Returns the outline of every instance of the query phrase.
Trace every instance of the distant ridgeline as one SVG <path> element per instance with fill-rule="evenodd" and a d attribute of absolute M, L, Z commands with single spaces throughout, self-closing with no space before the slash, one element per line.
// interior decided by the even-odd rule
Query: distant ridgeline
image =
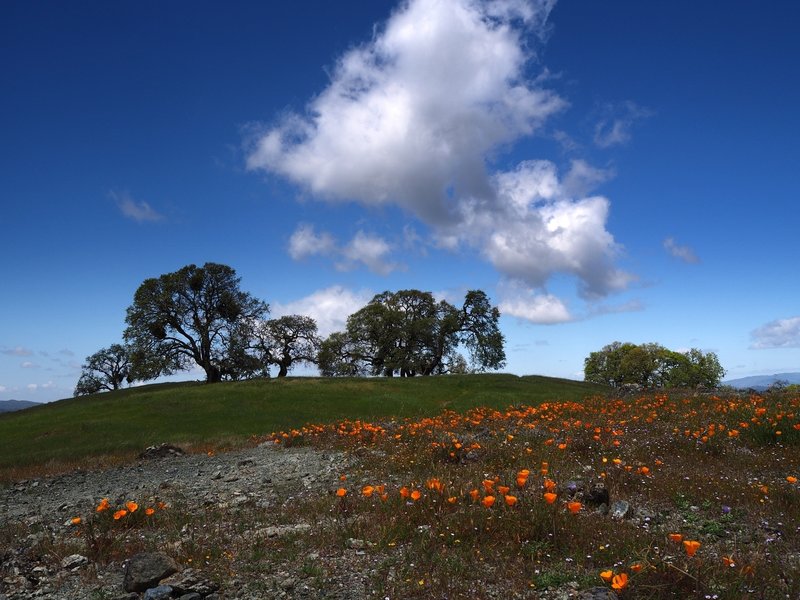
<path fill-rule="evenodd" d="M 800 372 L 792 372 L 790 373 L 782 373 L 770 375 L 765 375 L 753 376 L 723 381 L 723 385 L 727 385 L 735 388 L 744 389 L 754 389 L 758 391 L 762 391 L 779 382 L 784 382 L 789 385 L 794 384 L 800 384 Z"/>
<path fill-rule="evenodd" d="M 7 400 L 5 401 L 0 401 L 0 413 L 17 411 L 37 405 L 39 403 L 27 401 L 11 400 Z"/>

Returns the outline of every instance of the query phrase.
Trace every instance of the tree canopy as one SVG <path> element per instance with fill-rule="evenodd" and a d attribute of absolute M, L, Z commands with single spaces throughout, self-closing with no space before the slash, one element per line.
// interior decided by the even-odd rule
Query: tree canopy
<path fill-rule="evenodd" d="M 129 347 L 113 343 L 110 347 L 102 349 L 87 357 L 74 392 L 75 396 L 91 394 L 106 390 L 109 391 L 119 389 L 126 381 L 130 383 L 133 379 L 131 351 Z"/>
<path fill-rule="evenodd" d="M 334 333 L 321 344 L 318 363 L 322 375 L 352 375 L 414 376 L 449 372 L 453 366 L 463 371 L 463 359 L 458 352 L 459 344 L 468 349 L 473 370 L 499 369 L 505 364 L 504 339 L 498 328 L 499 310 L 492 306 L 483 291 L 468 291 L 462 308 L 458 309 L 446 301 L 436 301 L 431 293 L 417 290 L 402 290 L 377 294 L 369 303 L 348 317 L 345 331 Z"/>
<path fill-rule="evenodd" d="M 139 362 L 147 366 L 148 374 L 154 377 L 185 369 L 195 364 L 204 370 L 207 382 L 218 382 L 227 373 L 237 375 L 232 357 L 237 356 L 249 339 L 252 327 L 268 313 L 268 305 L 239 289 L 240 279 L 230 266 L 207 262 L 203 267 L 189 265 L 174 272 L 145 280 L 135 292 L 133 303 L 127 310 L 125 338 L 131 345 Z M 160 357 L 159 361 L 152 361 L 153 357 Z"/>
<path fill-rule="evenodd" d="M 696 348 L 685 352 L 676 352 L 654 343 L 641 344 L 623 343 L 616 341 L 589 355 L 584 362 L 584 376 L 586 381 L 617 387 L 625 385 L 636 385 L 646 388 L 694 388 L 701 387 L 712 388 L 718 386 L 724 372 L 715 353 L 711 352 L 704 353 Z"/>
<path fill-rule="evenodd" d="M 252 347 L 256 351 L 259 362 L 265 365 L 274 365 L 278 367 L 278 377 L 285 377 L 295 363 L 315 363 L 321 342 L 317 332 L 317 324 L 313 318 L 299 315 L 288 315 L 259 323 L 254 329 Z"/>

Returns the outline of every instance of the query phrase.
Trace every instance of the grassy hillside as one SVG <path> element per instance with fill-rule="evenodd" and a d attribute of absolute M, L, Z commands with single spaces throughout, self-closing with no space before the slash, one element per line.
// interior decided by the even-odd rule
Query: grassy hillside
<path fill-rule="evenodd" d="M 237 446 L 245 443 L 251 435 L 259 436 L 309 423 L 322 423 L 345 419 L 370 419 L 435 415 L 446 409 L 461 411 L 478 406 L 505 408 L 512 405 L 535 404 L 550 400 L 575 400 L 606 391 L 603 387 L 575 381 L 542 377 L 490 374 L 406 379 L 349 379 L 293 378 L 202 385 L 195 383 L 153 385 L 64 400 L 19 412 L 0 415 L 0 478 L 7 478 L 33 467 L 89 466 L 103 456 L 129 457 L 150 445 L 164 442 L 201 447 Z"/>

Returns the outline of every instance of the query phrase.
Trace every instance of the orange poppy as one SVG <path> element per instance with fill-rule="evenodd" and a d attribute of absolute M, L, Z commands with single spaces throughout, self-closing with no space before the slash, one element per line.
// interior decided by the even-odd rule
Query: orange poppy
<path fill-rule="evenodd" d="M 129 512 L 132 513 L 138 510 L 138 505 L 137 503 L 132 501 L 127 501 L 126 506 Z"/>
<path fill-rule="evenodd" d="M 550 492 L 548 492 L 543 495 L 545 501 L 549 504 L 553 504 L 557 498 L 557 494 Z"/>
<path fill-rule="evenodd" d="M 336 492 L 336 496 L 339 497 L 343 497 L 347 494 L 347 490 L 344 488 L 338 488 Z"/>
<path fill-rule="evenodd" d="M 620 591 L 626 587 L 628 583 L 628 575 L 624 572 L 614 576 L 612 580 L 612 588 L 615 590 Z"/>
<path fill-rule="evenodd" d="M 611 581 L 613 577 L 613 571 L 611 570 L 604 570 L 606 571 L 601 571 L 599 575 L 603 581 L 607 582 L 607 583 Z"/>
<path fill-rule="evenodd" d="M 404 498 L 408 498 L 410 495 L 410 490 L 405 486 L 404 486 L 399 490 L 399 494 Z"/>
<path fill-rule="evenodd" d="M 119 520 L 126 516 L 129 512 L 126 510 L 123 509 L 116 511 L 113 516 L 114 520 Z"/>
<path fill-rule="evenodd" d="M 151 507 L 147 507 L 145 510 L 145 514 L 148 516 L 151 516 L 155 513 L 155 509 Z"/>
<path fill-rule="evenodd" d="M 670 540 L 676 543 L 680 543 L 683 539 L 683 538 L 682 534 L 676 533 L 670 533 L 668 536 Z"/>
<path fill-rule="evenodd" d="M 504 498 L 506 505 L 510 506 L 514 506 L 517 502 L 518 501 L 517 497 L 510 495 L 505 495 Z"/>
<path fill-rule="evenodd" d="M 411 492 L 410 497 L 414 502 L 415 502 L 420 499 L 421 495 L 421 493 L 419 490 L 415 490 Z"/>
<path fill-rule="evenodd" d="M 70 520 L 73 525 L 77 525 L 81 523 L 81 517 L 74 517 Z"/>
<path fill-rule="evenodd" d="M 726 567 L 730 567 L 732 568 L 736 566 L 734 560 L 732 556 L 723 556 L 722 559 L 723 563 Z"/>
<path fill-rule="evenodd" d="M 518 488 L 524 488 L 527 482 L 527 477 L 519 476 L 516 479 L 516 484 Z"/>
<path fill-rule="evenodd" d="M 576 501 L 572 501 L 567 504 L 567 508 L 572 514 L 576 514 L 580 511 L 582 507 L 581 503 Z"/>
<path fill-rule="evenodd" d="M 630 570 L 635 573 L 636 573 L 640 572 L 642 568 L 642 564 L 640 563 L 635 563 L 630 566 Z"/>
<path fill-rule="evenodd" d="M 103 498 L 96 508 L 96 512 L 102 512 L 109 509 L 110 508 L 110 504 L 108 498 Z"/>
<path fill-rule="evenodd" d="M 447 502 L 452 505 L 456 504 L 457 502 L 457 497 L 453 496 L 447 498 Z"/>
<path fill-rule="evenodd" d="M 362 495 L 365 497 L 370 498 L 373 494 L 375 490 L 374 486 L 368 485 L 367 485 L 362 488 Z"/>
<path fill-rule="evenodd" d="M 485 496 L 481 502 L 481 503 L 484 507 L 488 508 L 492 507 L 495 502 L 495 497 L 493 496 Z"/>
<path fill-rule="evenodd" d="M 797 483 L 798 479 L 796 477 L 792 476 L 787 476 L 786 479 L 790 484 L 794 484 Z"/>
<path fill-rule="evenodd" d="M 693 557 L 702 544 L 698 541 L 691 540 L 683 541 L 684 547 L 686 552 L 689 557 Z"/>
<path fill-rule="evenodd" d="M 543 483 L 545 489 L 548 491 L 552 492 L 556 487 L 556 482 L 548 478 L 546 478 Z"/>
<path fill-rule="evenodd" d="M 479 496 L 479 491 L 476 489 L 474 489 L 469 492 L 469 495 L 473 501 L 477 501 L 477 500 Z"/>
<path fill-rule="evenodd" d="M 497 488 L 499 493 L 505 495 L 510 491 L 510 488 L 507 486 L 498 486 L 498 488 Z"/>

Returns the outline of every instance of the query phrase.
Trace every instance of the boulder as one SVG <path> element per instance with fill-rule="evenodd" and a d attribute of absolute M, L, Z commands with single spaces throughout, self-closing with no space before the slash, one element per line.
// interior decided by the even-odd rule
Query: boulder
<path fill-rule="evenodd" d="M 179 571 L 178 566 L 172 558 L 160 553 L 141 553 L 132 557 L 126 564 L 123 585 L 124 591 L 135 592 L 144 592 L 150 588 L 158 585 L 161 580 Z"/>

